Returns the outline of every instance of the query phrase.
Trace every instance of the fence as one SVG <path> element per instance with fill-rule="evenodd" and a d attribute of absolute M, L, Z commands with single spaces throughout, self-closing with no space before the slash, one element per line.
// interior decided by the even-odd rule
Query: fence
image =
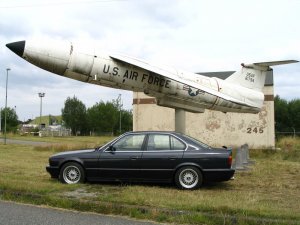
<path fill-rule="evenodd" d="M 292 131 L 294 132 L 275 132 L 277 139 L 278 137 L 287 136 L 291 136 L 295 138 L 296 137 L 300 137 L 300 132 L 296 131 Z"/>
<path fill-rule="evenodd" d="M 59 136 L 59 137 L 64 136 L 71 136 L 71 129 L 69 129 L 62 127 L 54 129 L 49 127 L 45 128 L 44 127 L 41 131 L 40 129 L 39 136 L 43 137 L 41 136 L 50 136 L 54 137 Z"/>

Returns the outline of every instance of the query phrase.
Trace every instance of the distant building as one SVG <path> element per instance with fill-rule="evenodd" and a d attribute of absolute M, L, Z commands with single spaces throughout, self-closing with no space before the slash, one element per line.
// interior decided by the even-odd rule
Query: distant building
<path fill-rule="evenodd" d="M 19 131 L 21 135 L 30 135 L 49 136 L 71 136 L 71 129 L 68 129 L 57 123 L 62 123 L 62 120 L 60 115 L 58 116 L 54 116 L 51 115 L 47 116 L 37 117 L 28 124 L 24 124 L 21 126 Z M 41 124 L 39 123 L 42 122 Z"/>
<path fill-rule="evenodd" d="M 20 126 L 19 133 L 22 135 L 32 134 L 33 135 L 36 131 L 37 133 L 38 127 L 38 125 L 34 124 L 23 124 Z"/>
<path fill-rule="evenodd" d="M 264 89 L 265 99 L 263 107 L 261 112 L 257 114 L 231 113 L 224 113 L 215 111 L 207 110 L 203 113 L 192 113 L 186 112 L 186 134 L 203 141 L 213 146 L 221 146 L 225 145 L 230 146 L 239 146 L 246 143 L 249 144 L 249 148 L 275 148 L 274 106 L 273 71 L 269 71 L 267 75 Z M 156 99 L 148 96 L 140 92 L 134 92 L 133 97 L 133 131 L 150 130 L 162 130 L 166 131 L 175 129 L 175 110 L 170 108 L 162 107 L 156 105 Z M 224 79 L 231 75 L 234 71 L 230 71 L 226 72 L 200 73 L 203 75 Z"/>

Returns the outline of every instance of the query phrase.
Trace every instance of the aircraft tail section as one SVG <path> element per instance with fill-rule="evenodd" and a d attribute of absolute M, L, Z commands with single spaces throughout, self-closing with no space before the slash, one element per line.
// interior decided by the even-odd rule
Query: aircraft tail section
<path fill-rule="evenodd" d="M 286 61 L 281 61 L 263 62 L 248 64 L 240 64 L 242 65 L 242 69 L 241 70 L 236 72 L 226 79 L 228 82 L 240 85 L 247 88 L 252 89 L 259 91 L 261 91 L 264 86 L 265 82 L 266 72 L 272 70 L 271 66 L 280 65 L 299 62 L 295 60 L 284 60 Z"/>

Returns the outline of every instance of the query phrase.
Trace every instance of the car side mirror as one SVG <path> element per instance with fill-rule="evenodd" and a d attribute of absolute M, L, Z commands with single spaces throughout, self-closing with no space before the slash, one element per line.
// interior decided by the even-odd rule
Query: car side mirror
<path fill-rule="evenodd" d="M 109 151 L 114 152 L 116 151 L 115 146 L 114 148 L 111 144 L 111 146 L 109 146 Z"/>

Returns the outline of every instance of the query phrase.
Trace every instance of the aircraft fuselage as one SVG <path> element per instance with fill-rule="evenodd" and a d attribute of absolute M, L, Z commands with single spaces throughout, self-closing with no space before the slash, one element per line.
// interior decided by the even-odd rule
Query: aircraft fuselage
<path fill-rule="evenodd" d="M 141 60 L 119 54 L 110 53 L 110 54 L 104 52 L 78 48 L 70 42 L 39 42 L 21 41 L 7 44 L 8 48 L 29 62 L 41 68 L 59 75 L 84 82 L 125 90 L 143 92 L 148 95 L 155 97 L 158 105 L 186 110 L 192 112 L 204 112 L 205 109 L 209 109 L 227 112 L 258 113 L 263 105 L 264 95 L 261 90 L 264 84 L 266 71 L 270 69 L 268 65 L 277 65 L 289 63 L 297 61 L 282 61 L 244 65 L 241 71 L 237 72 L 227 79 L 223 80 L 216 78 L 211 78 L 193 73 L 182 71 L 166 66 L 159 66 L 145 62 Z"/>

